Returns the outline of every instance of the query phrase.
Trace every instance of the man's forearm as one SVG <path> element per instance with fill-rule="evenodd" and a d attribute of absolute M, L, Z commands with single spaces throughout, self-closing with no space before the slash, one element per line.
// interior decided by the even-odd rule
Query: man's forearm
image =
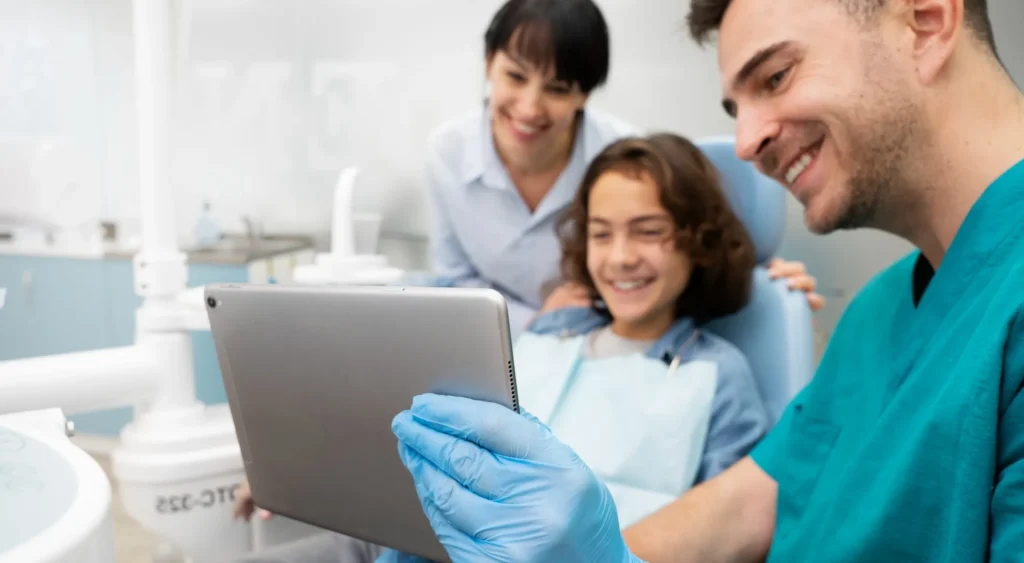
<path fill-rule="evenodd" d="M 775 520 L 776 484 L 748 458 L 741 461 L 717 478 L 698 486 L 670 505 L 626 530 L 624 536 L 630 551 L 648 563 L 742 563 L 764 561 L 771 543 Z"/>

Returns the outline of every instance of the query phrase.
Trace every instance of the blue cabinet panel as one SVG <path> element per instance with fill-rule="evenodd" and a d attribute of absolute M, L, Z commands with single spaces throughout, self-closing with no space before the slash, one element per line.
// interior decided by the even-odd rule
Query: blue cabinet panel
<path fill-rule="evenodd" d="M 0 260 L 0 286 L 8 289 L 7 304 L 0 314 L 0 361 L 44 355 L 129 345 L 134 341 L 135 313 L 142 299 L 134 293 L 131 262 L 126 260 L 80 260 L 61 258 L 26 257 L 1 255 Z M 210 405 L 226 402 L 226 396 L 211 336 L 207 331 L 192 334 L 193 342 L 196 393 L 199 400 Z M 125 408 L 75 415 L 71 417 L 80 433 L 114 436 L 132 419 L 132 408 Z M 189 266 L 189 286 L 213 283 L 237 283 L 247 281 L 247 267 L 197 264 Z"/>
<path fill-rule="evenodd" d="M 104 273 L 103 302 L 108 324 L 105 347 L 127 346 L 134 342 L 134 312 L 142 300 L 133 294 L 131 262 L 122 260 L 112 261 L 96 261 L 102 265 Z M 131 421 L 133 414 L 133 407 L 123 407 L 115 409 L 86 413 L 80 413 L 69 417 L 75 424 L 77 433 L 115 437 L 121 429 Z M 115 296 L 126 292 L 131 298 L 118 300 Z M 118 307 L 126 302 L 130 303 L 130 308 Z"/>
<path fill-rule="evenodd" d="M 7 287 L 6 306 L 0 312 L 0 360 L 18 359 L 35 356 L 89 350 L 107 346 L 110 325 L 108 311 L 104 303 L 105 287 L 104 263 L 100 261 L 12 256 L 0 257 L 0 287 Z"/>

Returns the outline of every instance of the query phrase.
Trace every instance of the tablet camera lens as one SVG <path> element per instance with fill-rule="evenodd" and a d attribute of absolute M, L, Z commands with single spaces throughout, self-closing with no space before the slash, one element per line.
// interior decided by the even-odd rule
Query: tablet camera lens
<path fill-rule="evenodd" d="M 207 303 L 210 308 L 215 308 L 217 304 L 216 300 L 212 297 L 208 297 L 207 299 Z"/>

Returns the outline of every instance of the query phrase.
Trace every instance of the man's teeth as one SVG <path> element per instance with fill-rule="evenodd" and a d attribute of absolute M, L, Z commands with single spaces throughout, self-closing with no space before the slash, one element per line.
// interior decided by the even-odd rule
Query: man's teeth
<path fill-rule="evenodd" d="M 647 285 L 651 280 L 637 280 L 635 281 L 626 281 L 614 282 L 613 284 L 615 288 L 624 291 L 628 291 L 638 289 Z"/>
<path fill-rule="evenodd" d="M 527 135 L 531 135 L 536 133 L 539 129 L 522 123 L 513 121 L 512 124 L 515 129 L 520 132 Z"/>
<path fill-rule="evenodd" d="M 803 173 L 813 160 L 814 156 L 810 153 L 805 153 L 802 157 L 795 162 L 787 171 L 785 177 L 787 183 L 793 184 L 799 176 Z"/>

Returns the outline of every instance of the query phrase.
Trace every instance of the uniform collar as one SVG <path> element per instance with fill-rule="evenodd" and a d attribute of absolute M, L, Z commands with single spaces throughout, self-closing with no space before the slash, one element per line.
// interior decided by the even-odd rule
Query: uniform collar
<path fill-rule="evenodd" d="M 692 318 L 684 317 L 676 320 L 670 329 L 662 337 L 657 340 L 648 352 L 648 356 L 654 358 L 670 363 L 675 357 L 684 353 L 684 348 L 696 331 L 696 327 Z"/>
<path fill-rule="evenodd" d="M 557 310 L 541 316 L 532 323 L 528 330 L 533 333 L 555 335 L 563 337 L 580 336 L 609 325 L 611 320 L 608 315 L 594 308 L 572 307 Z M 658 339 L 647 352 L 648 357 L 670 363 L 676 356 L 685 352 L 685 348 L 696 331 L 696 327 L 692 318 L 684 317 L 676 320 L 669 330 Z"/>
<path fill-rule="evenodd" d="M 667 364 L 671 363 L 676 356 L 681 356 L 685 353 L 689 343 L 697 331 L 696 326 L 692 318 L 688 317 L 683 317 L 676 320 L 666 333 L 656 340 L 646 353 L 646 357 L 663 361 Z M 601 315 L 603 322 L 599 326 L 591 325 L 590 330 L 609 325 L 611 320 L 607 315 Z"/>
<path fill-rule="evenodd" d="M 479 179 L 485 186 L 496 189 L 510 189 L 512 185 L 506 169 L 497 152 L 494 141 L 489 106 L 485 103 L 479 115 L 476 126 L 471 129 L 467 137 L 467 149 L 463 153 L 461 178 L 467 186 Z M 580 158 L 586 163 L 591 162 L 604 147 L 594 126 L 584 111 L 581 116 L 574 148 L 570 160 L 570 166 Z"/>
<path fill-rule="evenodd" d="M 915 268 L 915 296 L 919 298 L 918 306 L 940 311 L 947 310 L 967 292 L 969 284 L 974 280 L 977 273 L 985 269 L 987 263 L 1001 255 L 1000 248 L 1009 239 L 1020 236 L 1024 228 L 1020 218 L 1024 213 L 1024 159 L 1006 171 L 989 186 L 973 206 L 959 229 L 939 268 L 933 271 L 930 264 L 920 265 L 923 255 Z"/>

